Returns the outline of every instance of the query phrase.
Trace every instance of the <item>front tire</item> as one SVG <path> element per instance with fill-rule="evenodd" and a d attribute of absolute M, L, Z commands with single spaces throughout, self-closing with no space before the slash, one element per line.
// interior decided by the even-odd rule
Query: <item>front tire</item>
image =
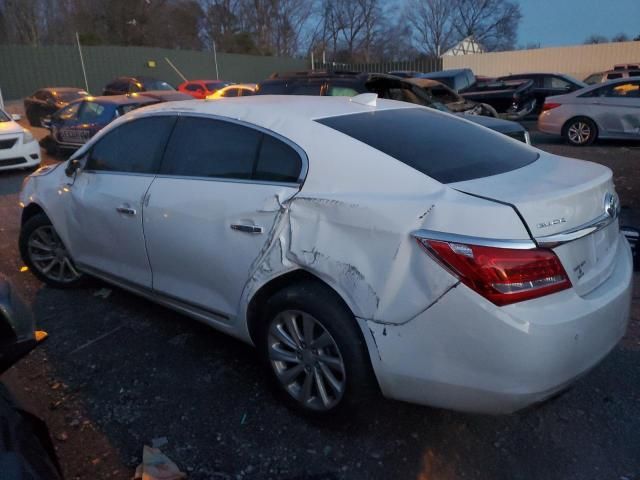
<path fill-rule="evenodd" d="M 77 270 L 67 250 L 48 217 L 43 212 L 28 219 L 22 227 L 19 240 L 19 248 L 23 260 L 33 274 L 44 283 L 56 288 L 70 288 L 78 286 L 84 281 L 85 276 Z"/>
<path fill-rule="evenodd" d="M 565 125 L 563 129 L 563 135 L 569 144 L 576 146 L 586 146 L 591 144 L 596 140 L 598 133 L 597 126 L 591 119 L 584 117 L 576 117 L 576 118 L 569 120 Z"/>
<path fill-rule="evenodd" d="M 276 293 L 267 303 L 257 339 L 258 346 L 272 382 L 279 394 L 288 406 L 306 415 L 323 416 L 351 408 L 374 395 L 376 391 L 376 385 L 365 342 L 352 314 L 333 290 L 319 282 L 307 281 L 286 288 Z"/>

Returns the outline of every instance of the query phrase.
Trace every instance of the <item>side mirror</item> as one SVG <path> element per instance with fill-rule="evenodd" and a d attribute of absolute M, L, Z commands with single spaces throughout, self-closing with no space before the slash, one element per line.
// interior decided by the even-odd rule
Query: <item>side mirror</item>
<path fill-rule="evenodd" d="M 67 177 L 71 177 L 75 178 L 81 169 L 82 167 L 82 160 L 76 158 L 74 159 L 69 160 L 67 167 L 65 169 L 65 173 Z"/>
<path fill-rule="evenodd" d="M 18 114 L 11 114 L 11 119 L 16 122 L 21 120 L 22 119 L 22 115 Z"/>

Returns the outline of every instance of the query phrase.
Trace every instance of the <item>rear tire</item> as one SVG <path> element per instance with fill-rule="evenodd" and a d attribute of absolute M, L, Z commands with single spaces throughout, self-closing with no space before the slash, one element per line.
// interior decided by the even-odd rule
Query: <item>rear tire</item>
<path fill-rule="evenodd" d="M 378 393 L 377 387 L 364 338 L 352 314 L 335 292 L 319 282 L 307 281 L 284 288 L 272 296 L 265 305 L 263 317 L 256 336 L 256 342 L 271 381 L 278 394 L 289 407 L 308 416 L 326 416 L 349 410 Z"/>
<path fill-rule="evenodd" d="M 586 146 L 592 144 L 597 139 L 598 133 L 596 124 L 590 119 L 586 117 L 577 117 L 568 121 L 563 128 L 562 134 L 568 143 L 575 146 Z"/>
<path fill-rule="evenodd" d="M 84 283 L 86 276 L 77 270 L 66 248 L 57 234 L 50 220 L 44 213 L 40 213 L 26 221 L 21 230 L 19 240 L 19 247 L 22 259 L 31 272 L 39 279 L 46 284 L 56 288 L 71 288 L 79 286 Z"/>

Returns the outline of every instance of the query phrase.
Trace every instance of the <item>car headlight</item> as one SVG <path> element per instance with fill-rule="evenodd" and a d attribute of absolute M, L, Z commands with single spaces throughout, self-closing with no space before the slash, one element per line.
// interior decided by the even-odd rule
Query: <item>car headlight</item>
<path fill-rule="evenodd" d="M 23 143 L 26 144 L 31 142 L 34 141 L 34 137 L 32 133 L 29 130 L 25 129 L 24 128 L 23 139 Z"/>

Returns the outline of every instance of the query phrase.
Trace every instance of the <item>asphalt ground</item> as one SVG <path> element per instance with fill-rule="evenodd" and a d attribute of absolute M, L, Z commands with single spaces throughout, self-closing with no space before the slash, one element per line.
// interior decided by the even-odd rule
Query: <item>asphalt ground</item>
<path fill-rule="evenodd" d="M 91 287 L 75 290 L 55 290 L 40 283 L 28 272 L 22 272 L 17 246 L 20 214 L 17 195 L 26 172 L 0 173 L 0 271 L 9 276 L 34 311 L 39 327 L 49 332 L 50 338 L 1 378 L 16 398 L 48 423 L 66 479 L 131 478 L 145 445 L 155 440 L 191 479 L 407 479 L 430 480 L 477 479 L 640 480 L 640 295 L 640 275 L 636 273 L 631 322 L 627 336 L 604 361 L 561 397 L 534 408 L 508 416 L 470 415 L 379 399 L 365 406 L 353 418 L 310 422 L 286 410 L 269 390 L 254 349 L 183 316 L 127 292 L 96 281 Z M 602 163 L 612 169 L 628 222 L 637 222 L 640 207 L 640 144 L 609 142 L 585 148 L 568 147 L 562 141 L 533 131 L 529 124 L 535 145 L 551 152 Z M 44 162 L 60 161 L 45 156 Z M 35 128 L 36 136 L 45 132 Z"/>

